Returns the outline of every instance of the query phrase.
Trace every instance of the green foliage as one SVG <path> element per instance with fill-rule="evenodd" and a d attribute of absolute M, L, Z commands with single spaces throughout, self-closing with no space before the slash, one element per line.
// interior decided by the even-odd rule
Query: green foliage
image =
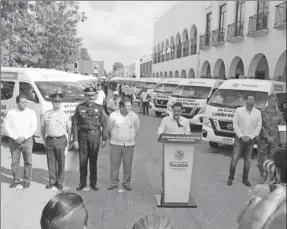
<path fill-rule="evenodd" d="M 113 70 L 114 72 L 118 70 L 119 69 L 125 68 L 124 67 L 124 65 L 120 62 L 115 62 L 113 65 Z"/>
<path fill-rule="evenodd" d="M 9 66 L 9 51 L 11 46 L 11 66 L 50 68 L 66 70 L 68 63 L 73 62 L 73 57 L 79 54 L 82 39 L 77 35 L 77 26 L 79 22 L 85 21 L 86 17 L 84 13 L 79 12 L 79 3 L 75 1 L 26 1 L 28 0 L 13 1 L 1 0 L 1 16 L 5 21 L 2 26 L 1 55 L 2 66 Z"/>

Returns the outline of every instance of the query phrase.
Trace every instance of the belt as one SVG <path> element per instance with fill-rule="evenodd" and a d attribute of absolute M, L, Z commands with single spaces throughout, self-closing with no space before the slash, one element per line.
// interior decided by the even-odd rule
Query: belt
<path fill-rule="evenodd" d="M 55 137 L 51 136 L 47 136 L 47 138 L 58 139 L 59 139 L 65 136 L 66 135 L 61 135 L 63 136 Z"/>
<path fill-rule="evenodd" d="M 91 133 L 95 133 L 100 131 L 96 129 L 90 130 L 84 129 L 80 129 L 81 132 L 84 132 L 90 134 Z"/>

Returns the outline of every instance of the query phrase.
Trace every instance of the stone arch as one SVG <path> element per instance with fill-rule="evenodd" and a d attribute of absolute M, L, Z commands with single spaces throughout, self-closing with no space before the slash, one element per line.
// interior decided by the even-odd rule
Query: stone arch
<path fill-rule="evenodd" d="M 286 49 L 280 56 L 277 62 L 275 67 L 274 76 L 272 76 L 272 80 L 274 77 L 278 77 L 280 76 L 283 78 L 279 80 L 282 81 L 286 82 Z"/>
<path fill-rule="evenodd" d="M 218 59 L 215 64 L 214 67 L 213 72 L 213 76 L 218 77 L 218 79 L 226 79 L 226 71 L 224 61 L 222 59 Z"/>
<path fill-rule="evenodd" d="M 155 78 L 155 73 L 154 74 L 153 72 L 152 77 Z"/>
<path fill-rule="evenodd" d="M 163 74 L 164 73 L 160 72 L 160 78 L 163 78 Z"/>
<path fill-rule="evenodd" d="M 262 79 L 269 79 L 269 67 L 267 59 L 265 55 L 261 53 L 259 53 L 254 56 L 249 65 L 248 72 L 247 76 L 251 78 Z"/>
<path fill-rule="evenodd" d="M 157 48 L 158 47 L 154 46 L 153 51 L 153 62 L 154 64 L 157 63 Z"/>
<path fill-rule="evenodd" d="M 235 56 L 237 57 L 234 57 L 230 64 L 229 68 L 228 77 L 229 78 L 239 78 L 240 75 L 244 75 L 245 74 L 243 61 L 242 60 L 239 56 Z"/>
<path fill-rule="evenodd" d="M 176 38 L 176 58 L 181 58 L 182 56 L 182 46 L 181 37 L 180 33 L 177 33 Z"/>
<path fill-rule="evenodd" d="M 204 77 L 211 78 L 211 70 L 210 63 L 206 60 L 203 64 L 201 68 L 201 73 L 200 77 Z"/>
<path fill-rule="evenodd" d="M 164 78 L 168 78 L 168 75 L 166 71 L 164 74 Z"/>
<path fill-rule="evenodd" d="M 189 73 L 187 78 L 195 78 L 195 74 L 193 69 L 192 67 L 189 71 Z"/>
<path fill-rule="evenodd" d="M 183 69 L 181 73 L 180 78 L 187 78 L 186 73 L 187 72 Z"/>
<path fill-rule="evenodd" d="M 173 74 L 171 70 L 169 73 L 169 78 L 173 78 Z"/>
<path fill-rule="evenodd" d="M 167 62 L 170 58 L 170 54 L 168 53 L 169 45 L 169 41 L 170 40 L 166 39 L 165 44 L 165 52 L 166 60 Z"/>
<path fill-rule="evenodd" d="M 190 31 L 190 54 L 193 55 L 197 53 L 197 28 L 195 24 L 193 24 Z"/>
<path fill-rule="evenodd" d="M 156 78 L 159 78 L 159 73 L 157 71 L 156 76 Z"/>
<path fill-rule="evenodd" d="M 179 78 L 179 73 L 177 69 L 175 72 L 174 78 Z"/>

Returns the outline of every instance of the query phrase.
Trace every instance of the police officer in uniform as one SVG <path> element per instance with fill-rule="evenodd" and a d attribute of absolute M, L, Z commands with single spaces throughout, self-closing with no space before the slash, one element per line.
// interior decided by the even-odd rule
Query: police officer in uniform
<path fill-rule="evenodd" d="M 94 102 L 97 98 L 97 91 L 94 87 L 89 87 L 84 90 L 85 94 L 85 102 L 80 104 L 76 108 L 75 113 L 73 117 L 72 127 L 73 139 L 73 147 L 77 150 L 79 149 L 80 176 L 80 183 L 76 190 L 81 191 L 86 187 L 87 175 L 87 164 L 89 160 L 90 166 L 90 186 L 93 190 L 98 191 L 97 182 L 97 164 L 99 148 L 101 142 L 102 148 L 106 146 L 106 140 L 108 136 L 107 125 L 107 121 L 104 115 L 103 107 Z"/>
<path fill-rule="evenodd" d="M 41 127 L 42 136 L 44 140 L 44 144 L 46 149 L 49 175 L 49 182 L 46 187 L 47 189 L 56 188 L 59 190 L 63 189 L 64 176 L 65 166 L 65 153 L 68 142 L 68 139 L 70 139 L 71 131 L 71 123 L 68 114 L 61 110 L 61 105 L 63 97 L 62 93 L 55 93 L 50 96 L 52 100 L 53 109 L 46 112 L 42 120 Z"/>

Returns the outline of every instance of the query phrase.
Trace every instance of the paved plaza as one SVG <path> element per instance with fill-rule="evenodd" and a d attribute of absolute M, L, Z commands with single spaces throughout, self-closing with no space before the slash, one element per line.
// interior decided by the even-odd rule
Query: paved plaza
<path fill-rule="evenodd" d="M 92 191 L 84 191 L 80 193 L 84 200 L 89 212 L 89 229 L 130 229 L 134 221 L 144 215 L 153 213 L 169 216 L 180 229 L 229 229 L 236 228 L 236 218 L 241 207 L 248 198 L 249 188 L 241 183 L 243 160 L 239 162 L 234 185 L 230 187 L 226 185 L 230 160 L 230 149 L 220 148 L 215 150 L 210 148 L 206 143 L 196 147 L 192 179 L 191 195 L 198 204 L 198 208 L 190 209 L 157 208 L 153 195 L 161 192 L 161 179 L 162 159 L 161 146 L 157 141 L 156 131 L 161 119 L 152 114 L 148 117 L 140 114 L 141 126 L 137 139 L 133 168 L 133 190 L 129 192 L 108 191 L 109 179 L 109 146 L 100 151 L 99 162 L 98 182 L 100 190 L 96 192 Z M 33 155 L 33 181 L 30 189 L 10 189 L 9 185 L 12 181 L 12 174 L 10 169 L 11 159 L 7 143 L 3 140 L 1 150 L 1 229 L 38 229 L 42 210 L 47 201 L 57 192 L 44 189 L 47 182 L 47 164 L 44 150 L 37 150 Z M 79 177 L 78 168 L 78 152 L 69 152 L 66 163 L 66 188 L 75 192 Z M 253 160 L 250 177 L 250 181 L 253 185 L 257 183 L 259 175 L 256 166 L 256 161 Z M 23 160 L 20 165 L 23 166 Z"/>

